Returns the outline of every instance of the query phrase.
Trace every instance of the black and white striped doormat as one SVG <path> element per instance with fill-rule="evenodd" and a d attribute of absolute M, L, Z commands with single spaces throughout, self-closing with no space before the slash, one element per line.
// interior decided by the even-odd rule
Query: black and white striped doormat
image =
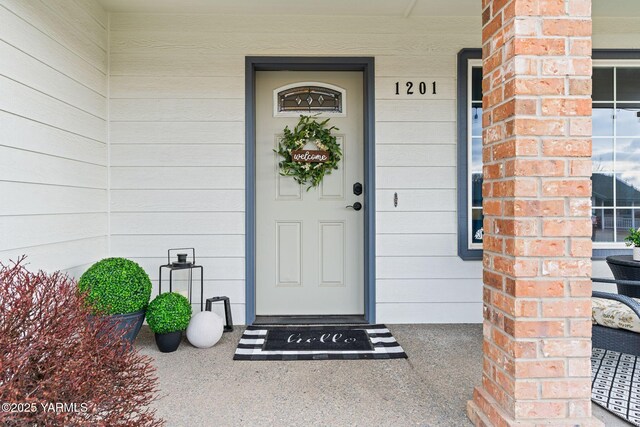
<path fill-rule="evenodd" d="M 592 401 L 634 425 L 640 426 L 640 358 L 631 355 L 597 348 L 593 348 L 591 360 L 592 368 Z"/>
<path fill-rule="evenodd" d="M 407 358 L 406 354 L 385 325 L 334 326 L 248 326 L 241 338 L 234 356 L 234 360 L 342 360 Z"/>

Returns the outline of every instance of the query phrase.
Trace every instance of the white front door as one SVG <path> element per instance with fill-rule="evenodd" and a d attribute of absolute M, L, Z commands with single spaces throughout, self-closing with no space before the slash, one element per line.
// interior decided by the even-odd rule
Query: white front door
<path fill-rule="evenodd" d="M 360 212 L 346 206 L 357 202 L 364 203 L 364 195 L 354 195 L 353 184 L 363 183 L 363 78 L 361 72 L 316 72 L 258 71 L 256 77 L 256 314 L 276 316 L 291 315 L 364 315 L 364 269 L 363 264 L 364 242 L 364 207 Z M 336 86 L 346 91 L 343 99 L 346 116 L 320 115 L 318 121 L 330 116 L 329 124 L 340 129 L 332 131 L 342 148 L 343 156 L 338 169 L 325 177 L 319 186 L 308 191 L 291 177 L 280 176 L 278 164 L 281 157 L 274 152 L 285 126 L 295 127 L 300 117 L 276 117 L 274 113 L 274 90 L 293 84 L 311 82 Z"/>

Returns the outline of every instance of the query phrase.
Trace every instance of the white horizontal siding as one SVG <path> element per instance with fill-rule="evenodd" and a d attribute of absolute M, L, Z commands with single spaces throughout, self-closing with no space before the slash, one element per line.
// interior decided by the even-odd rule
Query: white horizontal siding
<path fill-rule="evenodd" d="M 381 303 L 444 303 L 455 301 L 470 303 L 475 303 L 482 299 L 482 281 L 477 278 L 473 279 L 379 279 L 376 288 L 376 298 Z"/>
<path fill-rule="evenodd" d="M 204 234 L 244 234 L 244 212 L 211 212 L 207 213 L 182 211 L 177 213 L 154 212 L 140 213 L 127 213 L 111 212 L 111 234 L 129 234 L 133 235 L 146 234 L 166 235 L 177 234 L 191 234 L 195 235 Z"/>
<path fill-rule="evenodd" d="M 434 188 L 428 189 L 404 189 L 397 191 L 386 189 L 381 189 L 376 192 L 376 208 L 377 212 L 391 212 L 414 211 L 422 212 L 427 211 L 433 212 L 438 211 L 452 212 L 457 209 L 457 201 L 456 194 L 449 189 Z M 397 206 L 393 205 L 397 194 Z"/>
<path fill-rule="evenodd" d="M 74 12 L 69 13 L 69 10 L 82 11 L 76 7 L 70 5 L 69 8 L 58 7 L 51 1 L 44 1 L 3 0 L 3 7 L 30 24 L 43 34 L 54 40 L 97 69 L 105 73 L 107 66 L 106 43 L 106 34 L 104 29 L 100 28 L 86 15 L 77 20 L 78 16 L 73 19 L 69 19 Z M 91 37 L 87 34 L 102 34 L 102 47 L 95 43 L 99 37 Z"/>
<path fill-rule="evenodd" d="M 377 255 L 383 257 L 411 257 L 418 256 L 422 257 L 427 256 L 449 256 L 457 250 L 457 242 L 455 233 L 445 234 L 399 234 L 378 234 L 376 239 Z"/>
<path fill-rule="evenodd" d="M 213 211 L 236 212 L 244 212 L 244 195 L 242 191 L 232 190 L 216 190 L 208 189 L 206 190 L 115 190 L 111 190 L 111 212 L 118 212 L 209 212 Z"/>
<path fill-rule="evenodd" d="M 405 145 L 414 144 L 444 144 L 455 145 L 456 137 L 456 122 L 414 122 L 409 125 L 403 124 L 399 126 L 397 122 L 376 122 L 376 142 L 379 147 L 383 144 L 401 144 Z"/>
<path fill-rule="evenodd" d="M 136 144 L 206 144 L 225 143 L 244 144 L 244 122 L 172 122 L 112 122 L 110 126 L 110 141 L 115 144 L 129 143 Z"/>
<path fill-rule="evenodd" d="M 244 191 L 244 167 L 224 167 L 220 166 L 210 167 L 169 167 L 165 166 L 147 167 L 121 167 L 114 166 L 110 167 L 112 189 L 187 189 L 235 189 Z"/>
<path fill-rule="evenodd" d="M 0 194 L 7 196 L 7 203 L 0 203 L 0 216 L 7 216 L 55 214 L 92 213 L 104 213 L 107 209 L 107 189 L 101 189 L 59 186 L 55 185 L 45 185 L 29 183 L 0 181 Z M 9 198 L 8 195 L 17 195 Z M 28 195 L 28 197 L 20 196 L 21 195 Z"/>
<path fill-rule="evenodd" d="M 205 273 L 206 280 L 244 280 L 244 257 L 227 258 L 223 257 L 215 258 L 209 258 L 197 257 L 198 264 L 203 266 Z M 167 263 L 166 256 L 163 257 L 161 253 L 160 256 L 155 258 L 131 258 L 147 271 L 152 281 L 157 282 L 159 275 L 159 266 Z M 177 279 L 181 275 L 182 279 L 186 279 L 186 272 L 175 272 Z M 167 272 L 166 278 L 168 279 L 168 274 L 166 269 L 163 273 L 163 281 Z"/>
<path fill-rule="evenodd" d="M 113 234 L 111 238 L 111 245 L 112 253 L 118 256 L 126 257 L 165 256 L 165 262 L 168 248 L 195 247 L 197 260 L 201 257 L 244 257 L 245 253 L 244 246 L 244 235 L 168 235 L 164 234 L 160 235 L 125 235 Z M 148 248 L 158 248 L 152 253 Z"/>
<path fill-rule="evenodd" d="M 381 303 L 377 304 L 377 321 L 383 323 L 397 323 L 402 324 L 425 323 L 441 324 L 452 323 L 482 323 L 482 302 L 463 303 L 457 302 L 439 303 L 405 303 L 401 304 L 391 303 Z"/>
<path fill-rule="evenodd" d="M 457 185 L 456 172 L 456 165 L 438 165 L 440 166 L 418 167 L 386 167 L 378 166 L 376 169 L 376 185 L 378 189 L 455 189 Z"/>
<path fill-rule="evenodd" d="M 0 6 L 0 139 L 0 192 L 3 202 L 0 207 L 0 261 L 5 262 L 25 255 L 30 269 L 61 270 L 76 276 L 108 253 L 107 118 L 107 28 L 98 20 L 100 7 L 92 1 L 77 2 L 73 0 L 63 2 L 51 0 L 32 1 L 6 0 Z"/>
<path fill-rule="evenodd" d="M 103 142 L 84 137 L 65 130 L 45 125 L 36 121 L 9 113 L 0 111 L 0 120 L 3 125 L 0 129 L 0 138 L 2 145 L 36 153 L 40 153 L 64 159 L 73 160 L 89 164 L 107 166 L 107 145 Z"/>
<path fill-rule="evenodd" d="M 64 41 L 53 38 L 47 34 L 47 28 L 40 22 L 32 22 L 4 6 L 0 6 L 0 39 L 55 69 L 77 82 L 89 88 L 102 95 L 106 95 L 107 90 L 106 67 L 100 69 L 95 67 L 72 49 L 65 45 Z M 39 8 L 41 14 L 50 13 L 43 6 Z M 73 29 L 66 25 L 65 32 L 74 33 Z M 13 1 L 13 5 L 32 2 L 23 2 Z"/>
<path fill-rule="evenodd" d="M 4 261 L 11 260 L 15 261 L 21 256 L 27 254 L 26 264 L 27 268 L 33 271 L 40 269 L 47 271 L 63 271 L 77 278 L 83 273 L 85 269 L 98 260 L 104 257 L 107 251 L 108 244 L 106 235 L 101 237 L 81 239 L 79 240 L 67 240 L 63 242 L 47 244 L 43 244 L 27 248 L 7 249 L 0 250 L 0 258 Z"/>

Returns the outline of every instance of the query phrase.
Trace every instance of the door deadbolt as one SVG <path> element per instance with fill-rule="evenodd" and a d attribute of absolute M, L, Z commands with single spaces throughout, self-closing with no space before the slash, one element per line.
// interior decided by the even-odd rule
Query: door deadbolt
<path fill-rule="evenodd" d="M 348 208 L 351 208 L 355 210 L 356 211 L 358 211 L 362 209 L 362 204 L 360 202 L 356 202 L 352 205 L 345 206 Z"/>
<path fill-rule="evenodd" d="M 357 183 L 353 184 L 353 194 L 357 196 L 361 195 L 363 192 L 363 187 L 361 183 L 359 182 L 355 182 Z"/>

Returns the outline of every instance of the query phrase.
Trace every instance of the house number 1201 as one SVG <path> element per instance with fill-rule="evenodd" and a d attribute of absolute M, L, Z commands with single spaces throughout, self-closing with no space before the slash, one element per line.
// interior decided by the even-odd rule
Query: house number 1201
<path fill-rule="evenodd" d="M 422 81 L 418 83 L 417 88 L 415 88 L 415 84 L 411 81 L 407 81 L 405 84 L 406 89 L 406 95 L 412 95 L 416 94 L 416 90 L 421 95 L 427 94 L 428 84 Z M 400 96 L 401 86 L 400 82 L 395 82 L 395 94 Z M 437 94 L 437 85 L 435 80 L 431 84 L 431 94 Z M 404 92 L 405 88 L 402 88 Z"/>

